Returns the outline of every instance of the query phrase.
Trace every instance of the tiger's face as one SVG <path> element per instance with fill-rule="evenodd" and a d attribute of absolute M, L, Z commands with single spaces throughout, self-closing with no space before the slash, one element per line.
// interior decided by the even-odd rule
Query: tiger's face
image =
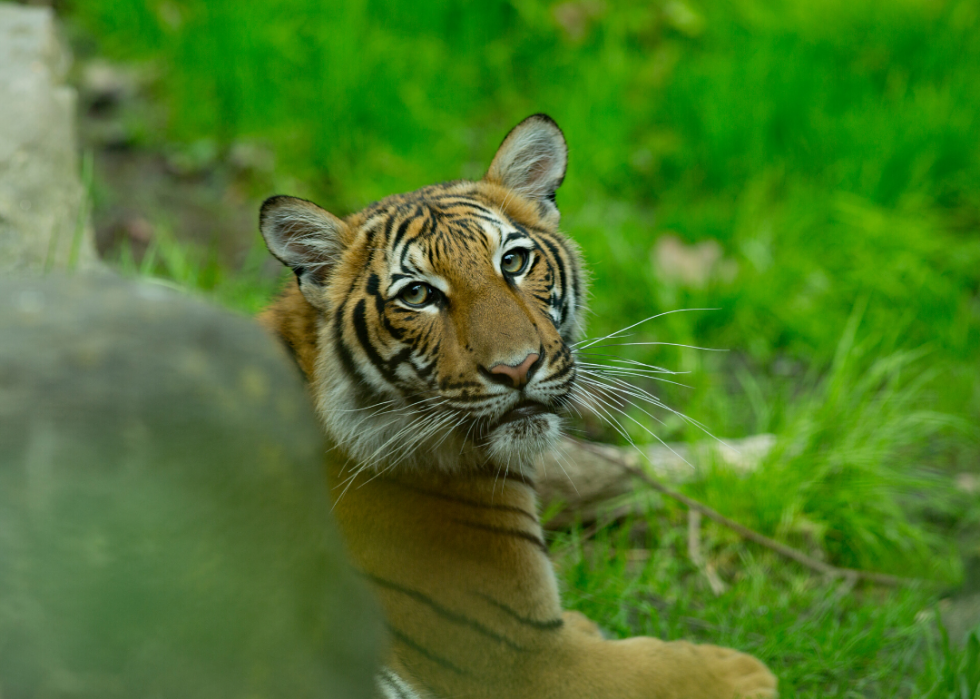
<path fill-rule="evenodd" d="M 577 370 L 570 347 L 580 333 L 584 302 L 584 277 L 576 248 L 559 230 L 554 194 L 564 175 L 567 152 L 562 134 L 551 119 L 539 114 L 522 122 L 505 138 L 484 180 L 453 182 L 387 198 L 342 221 L 308 201 L 276 196 L 263 205 L 260 226 L 272 253 L 295 271 L 299 291 L 316 313 L 316 359 L 311 378 L 319 413 L 330 437 L 363 468 L 389 468 L 400 464 L 431 465 L 448 470 L 463 467 L 524 468 L 535 456 L 556 444 L 561 432 L 560 413 L 569 400 Z"/>

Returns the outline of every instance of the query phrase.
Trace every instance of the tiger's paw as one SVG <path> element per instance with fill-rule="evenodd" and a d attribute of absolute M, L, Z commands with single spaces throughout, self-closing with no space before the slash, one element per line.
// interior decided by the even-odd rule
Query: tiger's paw
<path fill-rule="evenodd" d="M 725 688 L 722 695 L 717 699 L 775 699 L 778 695 L 778 679 L 761 661 L 752 656 L 727 648 L 710 645 L 693 646 L 694 651 L 701 656 L 705 664 L 720 686 Z"/>

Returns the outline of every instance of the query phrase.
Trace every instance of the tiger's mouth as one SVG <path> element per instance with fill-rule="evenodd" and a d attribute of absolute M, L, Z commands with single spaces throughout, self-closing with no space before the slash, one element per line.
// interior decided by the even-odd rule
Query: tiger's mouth
<path fill-rule="evenodd" d="M 555 413 L 549 406 L 537 401 L 522 401 L 513 408 L 501 415 L 492 425 L 492 429 L 496 429 L 507 424 L 529 419 L 539 415 Z"/>
<path fill-rule="evenodd" d="M 539 401 L 523 400 L 502 415 L 488 427 L 484 443 L 492 460 L 501 465 L 507 466 L 520 463 L 530 466 L 535 456 L 556 446 L 561 434 L 561 421 L 553 407 Z"/>

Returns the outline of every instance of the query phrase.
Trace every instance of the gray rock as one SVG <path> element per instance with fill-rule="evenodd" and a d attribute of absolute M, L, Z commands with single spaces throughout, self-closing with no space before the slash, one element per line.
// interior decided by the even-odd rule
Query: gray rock
<path fill-rule="evenodd" d="M 368 697 L 382 627 L 360 579 L 349 569 L 332 523 L 322 468 L 322 440 L 300 377 L 283 350 L 250 320 L 224 312 L 160 286 L 103 278 L 41 278 L 0 280 L 0 697 L 16 698 L 229 697 Z"/>
<path fill-rule="evenodd" d="M 80 180 L 75 131 L 76 91 L 62 83 L 69 57 L 56 36 L 51 9 L 0 3 L 0 273 L 76 268 L 85 269 L 97 266 L 92 230 L 88 217 L 86 197 Z"/>

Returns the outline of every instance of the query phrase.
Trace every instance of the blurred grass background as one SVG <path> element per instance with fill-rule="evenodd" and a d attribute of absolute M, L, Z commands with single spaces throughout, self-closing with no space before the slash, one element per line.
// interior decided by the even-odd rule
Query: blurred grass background
<path fill-rule="evenodd" d="M 779 438 L 775 452 L 748 478 L 721 470 L 688 486 L 689 492 L 736 519 L 840 564 L 912 575 L 980 591 L 980 500 L 980 11 L 976 0 L 716 0 L 639 2 L 491 0 L 482 3 L 290 0 L 66 0 L 59 4 L 79 53 L 143 67 L 150 110 L 126 115 L 127 149 L 163 152 L 192 184 L 248 151 L 268 154 L 265 166 L 240 169 L 226 180 L 251 218 L 261 197 L 280 192 L 312 198 L 341 216 L 385 195 L 442 180 L 480 177 L 506 131 L 529 113 L 547 112 L 562 126 L 571 149 L 568 176 L 558 194 L 565 230 L 582 245 L 593 274 L 590 334 L 601 336 L 656 313 L 685 308 L 718 310 L 672 314 L 639 327 L 627 342 L 667 342 L 730 350 L 716 354 L 660 345 L 616 347 L 619 356 L 683 370 L 689 389 L 657 384 L 656 393 L 722 438 L 771 431 Z M 922 590 L 886 599 L 875 593 L 840 606 L 897 605 L 852 672 L 876 678 L 858 686 L 830 678 L 832 667 L 793 674 L 804 648 L 782 656 L 773 644 L 760 651 L 790 676 L 787 696 L 922 696 L 958 676 L 955 656 L 925 653 L 939 638 L 920 623 L 908 642 L 893 643 L 894 624 L 908 624 L 937 597 Z M 115 251 L 121 266 L 204 290 L 230 306 L 254 312 L 274 293 L 252 225 L 235 233 L 238 256 L 219 256 L 212 241 L 190 241 L 162 225 L 144 252 Z M 594 592 L 622 574 L 602 568 L 591 584 L 566 578 L 576 605 L 605 615 L 627 592 Z M 636 410 L 632 439 L 695 440 L 704 434 L 671 412 L 658 424 Z M 776 570 L 773 583 L 797 590 L 786 604 L 826 608 L 826 590 Z M 745 583 L 721 600 L 702 601 L 742 612 L 774 592 Z M 710 551 L 734 571 L 746 564 L 733 538 L 719 530 Z M 680 514 L 669 507 L 647 523 L 662 549 Z M 839 645 L 832 634 L 796 628 L 789 621 L 782 634 L 816 635 L 821 649 Z M 555 545 L 583 567 L 587 560 L 573 533 Z M 95 209 L 121 194 L 95 179 Z M 622 441 L 608 426 L 582 424 L 588 437 Z"/>

